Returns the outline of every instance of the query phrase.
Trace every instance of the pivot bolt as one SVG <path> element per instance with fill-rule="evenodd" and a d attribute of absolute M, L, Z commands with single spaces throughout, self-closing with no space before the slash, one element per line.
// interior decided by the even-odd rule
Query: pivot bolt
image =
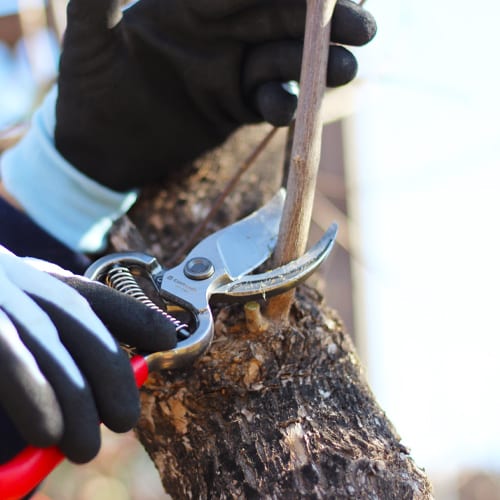
<path fill-rule="evenodd" d="M 189 260 L 185 265 L 184 270 L 184 274 L 189 278 L 195 280 L 204 280 L 210 277 L 214 274 L 215 270 L 213 265 L 211 261 L 206 258 L 202 257 L 196 257 Z"/>

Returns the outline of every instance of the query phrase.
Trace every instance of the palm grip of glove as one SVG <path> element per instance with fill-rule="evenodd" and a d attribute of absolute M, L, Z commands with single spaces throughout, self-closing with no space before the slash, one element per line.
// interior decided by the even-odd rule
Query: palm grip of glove
<path fill-rule="evenodd" d="M 141 411 L 135 379 L 127 356 L 117 345 L 115 350 L 107 348 L 93 331 L 57 304 L 37 294 L 30 294 L 31 298 L 57 328 L 60 340 L 75 362 L 82 374 L 84 383 L 76 385 L 57 355 L 31 327 L 27 328 L 21 319 L 10 317 L 9 328 L 14 328 L 25 346 L 34 358 L 48 384 L 26 370 L 22 359 L 10 356 L 0 362 L 3 383 L 0 388 L 0 403 L 21 436 L 28 443 L 43 447 L 56 444 L 69 459 L 77 463 L 87 462 L 96 455 L 100 447 L 100 421 L 116 432 L 125 432 L 134 426 Z M 159 314 L 132 298 L 124 295 L 101 284 L 77 277 L 56 276 L 86 298 L 96 314 L 118 341 L 135 346 L 145 352 L 170 349 L 177 344 L 175 328 Z M 6 323 L 0 322 L 0 340 L 7 338 Z M 7 424 L 0 429 L 0 433 L 11 431 L 11 427 Z M 17 452 L 16 439 L 12 443 L 12 453 Z M 2 350 L 1 358 L 7 352 Z M 0 305 L 0 313 L 5 313 Z"/>

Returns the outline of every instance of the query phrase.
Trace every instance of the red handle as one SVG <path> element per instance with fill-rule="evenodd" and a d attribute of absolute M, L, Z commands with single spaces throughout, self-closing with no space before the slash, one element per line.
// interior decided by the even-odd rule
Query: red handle
<path fill-rule="evenodd" d="M 146 381 L 148 377 L 149 373 L 149 368 L 147 362 L 145 358 L 139 355 L 135 355 L 130 360 L 136 381 L 137 387 L 141 387 Z"/>
<path fill-rule="evenodd" d="M 44 449 L 28 446 L 15 457 L 7 463 L 0 465 L 0 500 L 16 500 L 21 498 L 30 493 L 65 457 L 57 447 L 43 448 Z M 141 356 L 137 355 L 132 358 L 131 362 L 138 388 L 145 383 L 149 372 L 146 360 Z"/>

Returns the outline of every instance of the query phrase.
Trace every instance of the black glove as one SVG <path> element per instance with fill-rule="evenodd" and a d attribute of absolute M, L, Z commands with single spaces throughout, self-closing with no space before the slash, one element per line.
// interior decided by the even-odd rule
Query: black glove
<path fill-rule="evenodd" d="M 306 6 L 305 0 L 142 0 L 124 12 L 121 19 L 117 0 L 71 0 L 68 7 L 68 22 L 61 58 L 55 134 L 56 148 L 77 168 L 102 184 L 120 191 L 162 178 L 222 142 L 241 125 L 266 120 L 275 125 L 287 125 L 293 116 L 297 101 L 296 97 L 285 91 L 280 82 L 299 79 Z M 339 0 L 333 20 L 332 41 L 348 45 L 363 45 L 373 37 L 376 30 L 375 21 L 369 13 L 349 0 Z M 342 46 L 334 45 L 331 50 L 327 84 L 331 86 L 343 85 L 355 77 L 357 67 L 355 57 Z"/>
<path fill-rule="evenodd" d="M 46 262 L 16 257 L 0 247 L 0 404 L 26 442 L 41 448 L 56 444 L 70 460 L 80 463 L 93 459 L 100 447 L 100 421 L 116 432 L 125 432 L 135 425 L 140 413 L 138 391 L 128 358 L 111 335 L 120 341 L 147 351 L 172 349 L 176 343 L 175 327 L 159 314 L 135 300 L 101 284 L 67 274 Z M 39 269 L 40 265 L 51 273 L 56 272 L 54 276 Z"/>

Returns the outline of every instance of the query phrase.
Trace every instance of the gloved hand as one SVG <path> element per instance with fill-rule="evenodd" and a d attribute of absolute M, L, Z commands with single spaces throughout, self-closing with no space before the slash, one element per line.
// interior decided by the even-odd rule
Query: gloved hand
<path fill-rule="evenodd" d="M 112 336 L 121 341 L 147 351 L 171 349 L 176 344 L 175 328 L 158 314 L 137 301 L 105 286 L 71 274 L 45 262 L 32 259 L 20 258 L 0 246 L 0 403 L 22 436 L 29 443 L 41 448 L 56 444 L 71 461 L 82 463 L 94 458 L 100 447 L 100 420 L 116 432 L 128 431 L 136 422 L 140 412 L 138 392 L 128 358 Z M 49 270 L 51 275 L 39 268 Z"/>
<path fill-rule="evenodd" d="M 281 82 L 299 79 L 306 6 L 305 0 L 161 0 L 141 0 L 121 15 L 118 0 L 70 0 L 68 8 L 68 21 L 61 58 L 55 132 L 56 147 L 69 162 L 93 179 L 117 191 L 123 191 L 164 177 L 204 152 L 220 144 L 240 125 L 266 120 L 275 125 L 286 125 L 294 115 L 297 98 L 283 89 Z M 363 45 L 375 35 L 376 27 L 373 17 L 351 0 L 339 0 L 333 18 L 332 41 L 348 45 Z M 332 44 L 328 74 L 328 86 L 344 85 L 355 76 L 357 67 L 355 57 L 343 47 Z"/>

